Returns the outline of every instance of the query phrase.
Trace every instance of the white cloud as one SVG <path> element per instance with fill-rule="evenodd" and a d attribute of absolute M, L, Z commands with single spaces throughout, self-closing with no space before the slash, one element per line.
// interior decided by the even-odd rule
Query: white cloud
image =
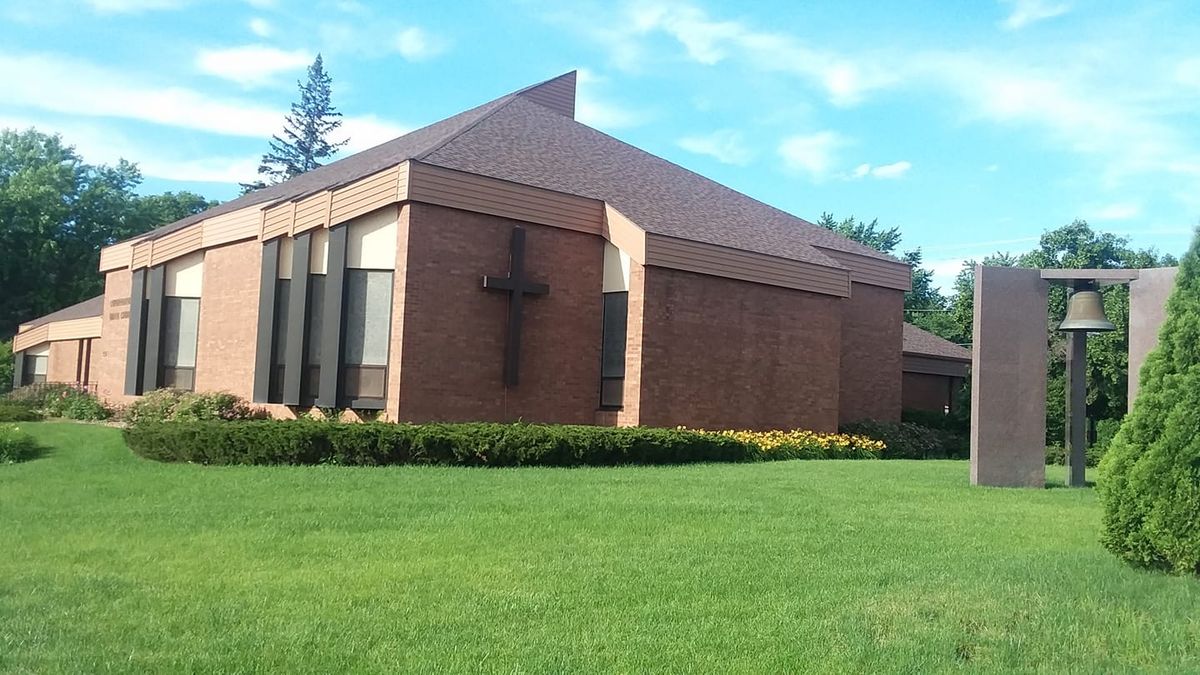
<path fill-rule="evenodd" d="M 180 154 L 170 145 L 146 143 L 130 137 L 104 124 L 76 121 L 39 121 L 27 118 L 0 117 L 0 128 L 23 128 L 35 127 L 46 133 L 60 133 L 65 142 L 74 146 L 84 161 L 93 164 L 114 164 L 121 159 L 135 162 L 144 176 L 174 181 L 229 183 L 246 181 L 255 178 L 259 157 L 216 156 L 198 157 Z"/>
<path fill-rule="evenodd" d="M 858 165 L 850 175 L 851 178 L 858 179 L 870 176 L 882 179 L 896 179 L 901 177 L 907 173 L 913 166 L 910 162 L 901 160 L 890 164 L 875 166 L 865 163 Z"/>
<path fill-rule="evenodd" d="M 888 69 L 869 62 L 849 59 L 836 52 L 812 48 L 785 34 L 759 30 L 739 21 L 713 19 L 701 8 L 684 3 L 659 2 L 634 4 L 629 11 L 628 26 L 634 34 L 644 35 L 656 32 L 665 33 L 679 42 L 692 60 L 705 65 L 714 65 L 728 59 L 743 60 L 760 69 L 791 74 L 813 82 L 824 89 L 829 100 L 836 105 L 852 105 L 858 103 L 871 90 L 887 85 L 893 78 Z M 627 54 L 636 52 L 625 37 L 616 39 L 610 48 Z"/>
<path fill-rule="evenodd" d="M 311 63 L 314 58 L 304 50 L 287 51 L 264 45 L 246 45 L 232 48 L 203 50 L 197 55 L 196 66 L 202 72 L 235 82 L 244 86 L 260 86 L 271 82 L 281 73 L 302 69 Z"/>
<path fill-rule="evenodd" d="M 904 160 L 876 167 L 871 170 L 871 174 L 877 178 L 886 179 L 895 179 L 903 176 L 913 167 L 910 162 Z"/>
<path fill-rule="evenodd" d="M 350 142 L 342 151 L 342 156 L 372 147 L 408 133 L 411 129 L 393 124 L 372 115 L 344 118 L 337 134 L 338 139 L 349 138 Z"/>
<path fill-rule="evenodd" d="M 1071 7 L 1068 2 L 1055 2 L 1048 0 L 1003 0 L 1005 4 L 1011 6 L 1012 10 L 1008 17 L 1001 22 L 1001 26 L 1007 30 L 1017 30 L 1033 23 L 1063 15 L 1070 11 Z"/>
<path fill-rule="evenodd" d="M 928 269 L 932 272 L 932 284 L 944 293 L 952 292 L 955 280 L 962 268 L 964 262 L 971 258 L 944 258 L 946 259 L 930 260 L 922 262 L 921 267 Z"/>
<path fill-rule="evenodd" d="M 265 38 L 269 37 L 274 33 L 274 29 L 271 23 L 261 17 L 257 17 L 252 19 L 248 22 L 248 26 L 251 32 L 257 36 Z"/>
<path fill-rule="evenodd" d="M 827 176 L 835 160 L 836 151 L 847 143 L 840 135 L 832 131 L 822 131 L 811 135 L 794 135 L 783 140 L 778 149 L 780 155 L 789 169 L 805 172 L 814 180 L 821 180 Z"/>
<path fill-rule="evenodd" d="M 989 172 L 995 172 L 999 170 L 1000 166 L 994 163 L 988 165 L 984 167 L 984 171 Z"/>
<path fill-rule="evenodd" d="M 735 130 L 719 130 L 709 134 L 687 136 L 679 139 L 678 145 L 685 150 L 698 154 L 711 156 L 721 163 L 735 165 L 745 165 L 752 159 L 753 153 L 746 145 L 743 135 Z"/>
<path fill-rule="evenodd" d="M 582 123 L 599 129 L 614 129 L 638 126 L 646 121 L 647 116 L 643 111 L 624 105 L 615 104 L 602 100 L 596 92 L 606 80 L 587 69 L 577 70 L 577 83 L 575 118 Z"/>
<path fill-rule="evenodd" d="M 81 61 L 46 55 L 12 55 L 0 53 L 0 87 L 5 93 L 6 103 L 84 118 L 118 118 L 231 136 L 267 139 L 281 129 L 285 111 L 243 100 L 219 97 L 183 87 L 164 87 L 158 84 L 134 80 L 125 72 L 103 68 Z M 362 117 L 346 116 L 342 126 L 352 133 L 354 147 L 368 147 L 361 144 L 398 135 L 404 130 L 372 115 Z M 45 82 L 53 82 L 56 86 L 46 87 Z"/>
<path fill-rule="evenodd" d="M 1127 203 L 1115 203 L 1104 206 L 1094 210 L 1092 217 L 1098 220 L 1126 220 L 1134 218 L 1141 214 L 1141 208 L 1139 204 L 1125 202 Z"/>
<path fill-rule="evenodd" d="M 179 9 L 186 4 L 185 0 L 87 0 L 87 4 L 91 6 L 95 11 L 102 13 L 138 13 L 146 11 Z"/>
<path fill-rule="evenodd" d="M 421 27 L 411 26 L 398 31 L 395 38 L 395 47 L 398 53 L 405 59 L 412 62 L 426 60 L 444 52 L 446 48 L 445 40 L 431 35 Z"/>

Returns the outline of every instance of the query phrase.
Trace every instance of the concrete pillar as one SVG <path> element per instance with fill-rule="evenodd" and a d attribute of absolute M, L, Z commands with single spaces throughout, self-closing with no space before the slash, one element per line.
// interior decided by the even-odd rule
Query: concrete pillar
<path fill-rule="evenodd" d="M 1047 344 L 1047 285 L 1037 269 L 977 266 L 975 270 L 974 309 L 974 340 L 972 364 L 971 484 L 989 486 L 1043 487 L 1045 479 L 1045 423 Z"/>
<path fill-rule="evenodd" d="M 1166 303 L 1173 289 L 1178 267 L 1142 269 L 1138 279 L 1130 283 L 1130 299 L 1128 336 L 1129 340 L 1128 371 L 1128 404 L 1131 410 L 1137 394 L 1141 368 L 1150 352 L 1157 346 L 1159 330 L 1166 317 Z"/>
<path fill-rule="evenodd" d="M 1085 487 L 1086 455 L 1087 438 L 1086 431 L 1086 358 L 1087 332 L 1075 331 L 1067 334 L 1066 368 L 1065 435 L 1065 461 L 1067 469 L 1067 485 L 1071 487 Z"/>
<path fill-rule="evenodd" d="M 274 366 L 273 361 L 274 331 L 276 320 L 277 287 L 280 241 L 278 237 L 265 243 L 262 248 L 258 316 L 254 373 L 253 402 L 268 402 L 269 398 L 272 373 Z"/>

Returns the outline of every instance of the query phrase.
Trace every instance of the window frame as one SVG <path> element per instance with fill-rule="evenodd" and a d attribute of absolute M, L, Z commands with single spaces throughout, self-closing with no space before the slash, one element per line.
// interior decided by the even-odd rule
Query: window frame
<path fill-rule="evenodd" d="M 629 291 L 612 291 L 602 293 L 602 320 L 599 391 L 598 390 L 599 410 L 616 411 L 624 409 L 624 383 L 626 376 L 629 295 Z M 610 356 L 612 356 L 606 348 L 609 342 L 609 331 L 617 328 L 610 323 L 610 314 L 615 308 L 610 307 L 610 296 L 623 296 L 623 309 L 621 325 L 620 356 L 620 375 L 607 374 L 605 369 Z M 619 383 L 619 399 L 615 402 L 606 397 L 608 385 Z"/>
<path fill-rule="evenodd" d="M 199 359 L 199 334 L 200 330 L 201 298 L 193 296 L 164 296 L 162 300 L 163 306 L 162 313 L 163 319 L 159 329 L 159 360 L 157 377 L 156 381 L 159 388 L 168 388 L 195 392 L 196 373 Z M 196 312 L 193 362 L 191 366 L 182 366 L 167 363 L 165 344 L 165 340 L 169 326 L 166 318 L 168 314 L 167 304 L 172 301 L 186 301 L 193 299 L 196 303 Z M 175 386 L 179 373 L 187 373 L 190 383 L 188 387 Z M 168 370 L 172 373 L 172 386 L 167 387 L 168 377 Z M 181 320 L 183 315 L 181 310 L 179 314 Z"/>
<path fill-rule="evenodd" d="M 339 355 L 339 388 L 341 392 L 340 404 L 352 409 L 361 410 L 385 410 L 390 376 L 391 340 L 395 298 L 395 270 L 376 268 L 348 268 L 344 270 L 343 296 L 341 321 L 342 327 L 341 353 Z M 347 338 L 349 323 L 351 276 L 356 273 L 367 274 L 375 273 L 388 275 L 388 286 L 387 316 L 384 324 L 386 331 L 383 364 L 372 364 L 352 363 L 347 360 L 349 346 Z M 352 369 L 356 371 L 383 371 L 382 395 L 378 397 L 349 394 L 347 384 Z"/>

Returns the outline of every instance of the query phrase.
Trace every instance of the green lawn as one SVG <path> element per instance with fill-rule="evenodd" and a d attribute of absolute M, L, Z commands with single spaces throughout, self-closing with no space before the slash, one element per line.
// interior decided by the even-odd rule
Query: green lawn
<path fill-rule="evenodd" d="M 545 469 L 210 467 L 156 464 L 130 455 L 115 429 L 50 423 L 25 425 L 53 450 L 26 464 L 0 466 L 0 672 L 392 671 L 928 671 L 958 669 L 1067 671 L 1200 671 L 1200 582 L 1128 570 L 1097 544 L 1099 509 L 1093 490 L 1007 490 L 970 488 L 966 462 L 805 461 L 663 468 Z"/>

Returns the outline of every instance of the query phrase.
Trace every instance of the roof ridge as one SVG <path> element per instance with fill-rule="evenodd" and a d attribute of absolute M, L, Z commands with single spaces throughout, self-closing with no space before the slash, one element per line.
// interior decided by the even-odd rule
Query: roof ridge
<path fill-rule="evenodd" d="M 419 155 L 410 159 L 421 161 L 428 157 L 468 132 L 476 128 L 479 124 L 488 119 L 501 110 L 505 108 L 518 98 L 520 92 L 515 92 L 491 101 L 494 102 L 504 100 L 504 102 L 486 113 L 470 124 Z"/>

